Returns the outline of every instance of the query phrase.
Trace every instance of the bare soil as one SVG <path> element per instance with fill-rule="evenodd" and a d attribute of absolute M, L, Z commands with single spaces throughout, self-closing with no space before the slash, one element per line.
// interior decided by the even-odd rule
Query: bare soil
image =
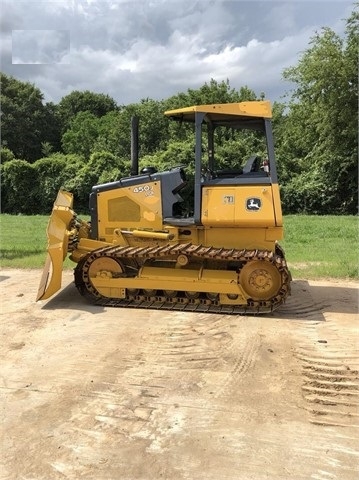
<path fill-rule="evenodd" d="M 359 405 L 358 282 L 293 280 L 292 295 L 281 309 L 265 317 L 230 316 L 215 314 L 96 307 L 88 304 L 78 293 L 72 282 L 72 271 L 64 272 L 63 289 L 51 300 L 36 303 L 35 299 L 41 271 L 8 269 L 1 271 L 1 347 L 0 356 L 1 431 L 1 459 L 0 478 L 8 480 L 55 480 L 59 479 L 124 480 L 184 479 L 203 480 L 281 479 L 350 480 L 359 478 Z"/>

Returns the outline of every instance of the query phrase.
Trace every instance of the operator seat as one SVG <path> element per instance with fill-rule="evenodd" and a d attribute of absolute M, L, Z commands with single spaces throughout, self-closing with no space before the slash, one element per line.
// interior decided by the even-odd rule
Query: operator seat
<path fill-rule="evenodd" d="M 244 166 L 243 167 L 243 174 L 248 174 L 254 172 L 258 172 L 260 168 L 261 162 L 261 158 L 256 155 L 252 155 L 246 162 Z"/>

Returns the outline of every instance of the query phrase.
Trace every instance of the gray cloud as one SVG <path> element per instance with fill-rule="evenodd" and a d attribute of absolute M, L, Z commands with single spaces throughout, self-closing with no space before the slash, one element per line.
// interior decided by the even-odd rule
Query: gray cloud
<path fill-rule="evenodd" d="M 145 97 L 160 99 L 191 88 L 198 88 L 212 78 L 219 81 L 229 79 L 232 89 L 246 85 L 258 94 L 264 90 L 268 98 L 277 99 L 290 88 L 282 79 L 283 68 L 297 64 L 299 56 L 308 46 L 309 40 L 320 27 L 329 26 L 339 33 L 344 30 L 345 22 L 353 8 L 353 3 L 346 1 L 305 1 L 157 0 L 124 1 L 120 0 L 19 1 L 1 0 L 3 27 L 1 31 L 1 70 L 21 80 L 32 82 L 41 89 L 47 101 L 58 101 L 73 90 L 87 90 L 108 94 L 121 104 L 136 102 Z"/>
<path fill-rule="evenodd" d="M 12 64 L 44 64 L 63 63 L 64 57 L 68 57 L 70 45 L 70 32 L 66 30 L 12 30 Z"/>

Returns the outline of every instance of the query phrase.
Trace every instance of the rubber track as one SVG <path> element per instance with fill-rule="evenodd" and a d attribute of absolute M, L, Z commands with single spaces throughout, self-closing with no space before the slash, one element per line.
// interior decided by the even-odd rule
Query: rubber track
<path fill-rule="evenodd" d="M 269 313 L 277 309 L 285 300 L 290 293 L 290 282 L 291 278 L 282 250 L 278 247 L 279 254 L 264 250 L 242 250 L 210 247 L 188 243 L 182 244 L 167 244 L 163 246 L 140 247 L 120 246 L 105 247 L 94 251 L 81 260 L 75 269 L 75 283 L 81 294 L 89 298 L 92 303 L 103 306 L 116 307 L 155 309 L 216 313 L 240 315 L 255 315 Z M 219 305 L 215 302 L 208 299 L 193 299 L 178 297 L 170 299 L 164 296 L 130 295 L 125 299 L 112 299 L 101 295 L 94 289 L 87 274 L 91 263 L 97 258 L 104 256 L 114 258 L 126 265 L 126 260 L 147 259 L 147 258 L 156 259 L 176 260 L 179 254 L 185 255 L 189 258 L 217 260 L 225 262 L 234 261 L 243 264 L 249 261 L 258 260 L 268 261 L 275 265 L 282 275 L 283 282 L 281 288 L 276 296 L 266 301 L 259 301 L 249 300 L 247 305 Z"/>

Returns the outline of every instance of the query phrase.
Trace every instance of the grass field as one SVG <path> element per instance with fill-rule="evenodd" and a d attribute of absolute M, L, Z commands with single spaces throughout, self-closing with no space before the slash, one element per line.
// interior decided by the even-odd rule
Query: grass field
<path fill-rule="evenodd" d="M 293 277 L 299 279 L 340 278 L 347 279 L 358 279 L 358 217 L 352 216 L 315 216 L 289 215 L 284 218 L 285 234 L 285 239 L 280 242 L 286 253 L 287 261 Z M 3 214 L 0 217 L 0 267 L 25 268 L 42 268 L 44 262 L 47 242 L 46 237 L 46 228 L 49 216 L 14 216 Z M 64 268 L 73 268 L 75 264 L 66 258 Z"/>
<path fill-rule="evenodd" d="M 320 216 L 288 215 L 284 219 L 285 234 L 281 244 L 284 248 L 288 264 L 292 273 L 293 278 L 310 279 L 328 278 L 359 279 L 358 226 L 358 216 Z"/>
<path fill-rule="evenodd" d="M 49 216 L 44 216 L 36 215 L 32 216 L 18 215 L 10 215 L 2 214 L 0 217 L 0 267 L 25 268 L 42 268 L 46 257 L 46 251 L 47 243 L 46 230 Z M 73 268 L 74 263 L 66 258 L 64 268 Z"/>

